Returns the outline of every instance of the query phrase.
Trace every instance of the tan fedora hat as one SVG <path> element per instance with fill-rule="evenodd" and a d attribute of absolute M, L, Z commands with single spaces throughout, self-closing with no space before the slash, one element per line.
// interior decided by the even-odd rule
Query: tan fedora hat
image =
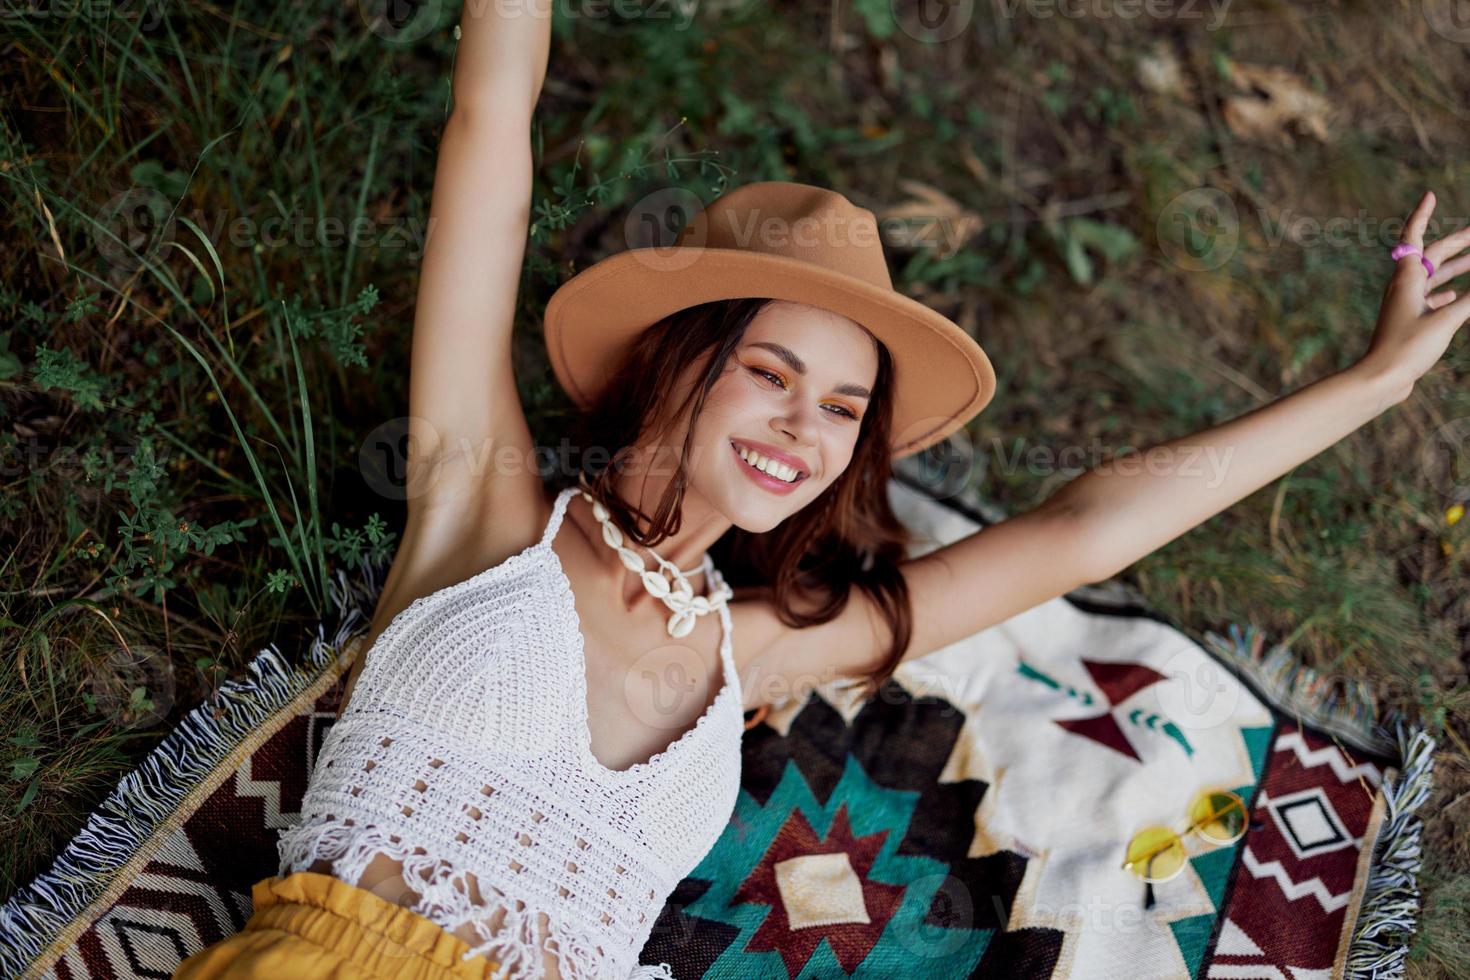
<path fill-rule="evenodd" d="M 835 191 L 797 182 L 764 180 L 733 188 L 696 212 L 671 246 L 634 248 L 610 256 L 585 269 L 560 286 L 547 303 L 544 326 L 548 354 L 558 382 L 579 407 L 589 407 L 616 368 L 627 345 L 637 334 L 673 312 L 703 303 L 731 298 L 766 297 L 807 304 L 846 316 L 866 328 L 888 348 L 895 363 L 891 458 L 898 459 L 940 442 L 983 409 L 996 391 L 995 372 L 981 347 L 956 323 L 893 289 L 875 216 Z"/>

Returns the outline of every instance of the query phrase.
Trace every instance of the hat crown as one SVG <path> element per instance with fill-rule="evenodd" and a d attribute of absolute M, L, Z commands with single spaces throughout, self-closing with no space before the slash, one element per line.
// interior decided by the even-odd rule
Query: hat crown
<path fill-rule="evenodd" d="M 826 188 L 788 181 L 764 181 L 744 185 L 727 192 L 694 215 L 675 240 L 675 247 L 702 247 L 759 252 L 804 262 L 857 278 L 883 289 L 893 289 L 877 222 L 872 210 L 857 206 L 840 193 Z"/>

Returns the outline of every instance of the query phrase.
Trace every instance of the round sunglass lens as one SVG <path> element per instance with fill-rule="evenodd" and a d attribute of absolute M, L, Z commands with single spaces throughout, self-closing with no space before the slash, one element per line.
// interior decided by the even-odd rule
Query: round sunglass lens
<path fill-rule="evenodd" d="M 1131 873 L 1147 882 L 1163 882 L 1180 873 L 1184 866 L 1186 859 L 1183 843 L 1175 832 L 1164 826 L 1147 827 L 1135 835 L 1129 842 L 1126 859 L 1126 866 Z"/>
<path fill-rule="evenodd" d="M 1241 797 L 1234 793 L 1225 791 L 1206 791 L 1197 795 L 1191 804 L 1189 814 L 1192 825 L 1206 840 L 1216 844 L 1229 844 L 1239 839 L 1244 834 L 1248 824 L 1248 814 L 1246 806 Z"/>

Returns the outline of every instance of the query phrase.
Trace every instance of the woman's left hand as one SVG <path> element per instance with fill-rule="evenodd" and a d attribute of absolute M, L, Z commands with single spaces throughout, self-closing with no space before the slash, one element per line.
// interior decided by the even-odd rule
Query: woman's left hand
<path fill-rule="evenodd" d="M 1377 376 L 1388 379 L 1407 396 L 1414 383 L 1436 364 L 1461 326 L 1470 316 L 1470 293 L 1457 297 L 1453 290 L 1431 291 L 1470 270 L 1470 254 L 1450 260 L 1470 244 L 1470 226 L 1425 246 L 1423 236 L 1435 205 L 1433 191 L 1426 193 L 1410 217 L 1401 240 L 1419 247 L 1435 268 L 1430 277 L 1416 253 L 1401 257 L 1387 286 L 1372 340 L 1358 365 Z"/>

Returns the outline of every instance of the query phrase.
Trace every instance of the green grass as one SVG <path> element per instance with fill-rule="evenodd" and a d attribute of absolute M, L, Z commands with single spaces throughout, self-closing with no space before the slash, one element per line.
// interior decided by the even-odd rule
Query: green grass
<path fill-rule="evenodd" d="M 116 781 L 186 711 L 270 641 L 290 649 L 322 612 L 329 565 L 392 551 L 403 508 L 358 456 L 406 407 L 409 328 L 439 131 L 446 109 L 457 5 L 446 5 L 411 42 L 371 32 L 355 6 L 241 3 L 201 6 L 6 18 L 0 104 L 0 452 L 0 840 L 0 896 L 41 870 Z M 834 187 L 875 212 L 903 201 L 902 179 L 935 186 L 983 219 L 984 228 L 954 255 L 891 248 L 896 283 L 974 329 L 998 370 L 1000 394 L 969 430 L 988 463 L 980 490 L 1012 513 L 1033 507 L 1067 479 L 1058 472 L 999 465 L 1017 447 L 1144 446 L 1225 420 L 1347 364 L 1365 347 L 1390 265 L 1380 245 L 1272 244 L 1280 214 L 1400 219 L 1427 185 L 1439 194 L 1441 219 L 1464 214 L 1464 50 L 1424 28 L 1417 11 L 1349 4 L 1302 14 L 1259 4 L 1211 32 L 1202 21 L 998 19 L 985 4 L 958 39 L 921 44 L 894 27 L 882 2 L 706 8 L 682 31 L 665 19 L 561 18 L 534 135 L 538 169 L 516 353 L 523 401 L 539 443 L 556 445 L 570 412 L 547 367 L 537 330 L 546 299 L 568 272 L 624 247 L 623 216 L 648 193 L 675 183 L 708 200 L 733 183 L 784 177 Z M 1421 716 L 1442 744 L 1424 884 L 1428 905 L 1409 967 L 1415 977 L 1467 975 L 1467 781 L 1470 522 L 1446 518 L 1468 480 L 1460 443 L 1435 440 L 1470 412 L 1464 341 L 1459 340 L 1408 402 L 1129 569 L 1125 576 L 1192 630 L 1253 621 L 1320 669 L 1375 684 L 1383 702 Z M 1223 112 L 1225 58 L 1284 66 L 1339 108 L 1327 145 L 1296 133 L 1292 150 L 1232 132 Z M 1240 247 L 1218 269 L 1190 271 L 1170 259 L 1159 223 L 1178 194 L 1219 187 L 1239 210 Z M 1156 93 L 1139 83 L 1139 62 L 1160 44 L 1176 55 L 1189 88 Z M 316 225 L 362 219 L 371 233 L 357 239 Z"/>

